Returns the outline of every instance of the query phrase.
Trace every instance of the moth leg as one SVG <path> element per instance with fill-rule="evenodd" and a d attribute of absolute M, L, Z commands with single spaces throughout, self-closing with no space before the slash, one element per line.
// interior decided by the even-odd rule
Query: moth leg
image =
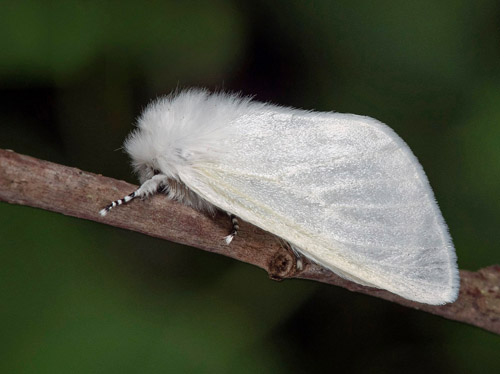
<path fill-rule="evenodd" d="M 139 197 L 143 198 L 153 194 L 157 192 L 160 187 L 168 185 L 168 179 L 165 175 L 159 174 L 147 180 L 135 191 L 121 199 L 116 200 L 112 202 L 100 211 L 99 212 L 100 216 L 105 216 L 111 209 L 115 207 L 129 202 L 135 198 Z"/>
<path fill-rule="evenodd" d="M 302 270 L 303 268 L 303 259 L 302 261 L 303 256 L 301 254 L 299 249 L 290 243 L 287 243 L 289 247 L 294 255 L 296 259 L 296 266 L 297 270 Z"/>
<path fill-rule="evenodd" d="M 228 246 L 237 234 L 239 229 L 239 225 L 237 217 L 235 215 L 228 213 L 228 214 L 230 217 L 232 225 L 232 229 L 229 235 L 224 238 Z"/>

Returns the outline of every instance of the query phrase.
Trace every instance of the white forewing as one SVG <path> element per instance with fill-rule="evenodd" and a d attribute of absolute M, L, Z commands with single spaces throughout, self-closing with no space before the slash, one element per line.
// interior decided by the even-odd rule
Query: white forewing
<path fill-rule="evenodd" d="M 222 145 L 227 152 L 218 153 L 216 158 L 179 169 L 179 178 L 191 189 L 212 204 L 286 240 L 301 250 L 304 255 L 344 277 L 363 284 L 386 289 L 409 299 L 431 304 L 441 304 L 455 300 L 458 290 L 458 274 L 453 245 L 429 184 L 421 166 L 406 144 L 387 126 L 371 118 L 348 114 L 309 112 L 267 105 L 259 106 L 232 121 Z"/>

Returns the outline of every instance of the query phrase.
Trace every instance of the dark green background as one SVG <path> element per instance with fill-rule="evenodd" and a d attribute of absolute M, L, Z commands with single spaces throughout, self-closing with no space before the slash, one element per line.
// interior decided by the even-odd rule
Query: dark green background
<path fill-rule="evenodd" d="M 425 168 L 455 243 L 460 268 L 473 270 L 499 262 L 500 165 L 500 3 L 496 1 L 304 1 L 116 2 L 67 0 L 63 1 L 0 1 L 0 147 L 117 178 L 135 182 L 125 154 L 118 149 L 140 111 L 153 98 L 177 88 L 196 86 L 240 91 L 282 105 L 369 115 L 389 124 L 408 143 Z M 0 208 L 0 301 L 1 373 L 22 373 L 265 372 L 358 371 L 406 373 L 498 373 L 500 366 L 500 338 L 482 330 L 330 286 L 304 281 L 271 282 L 262 270 L 223 257 L 101 225 L 35 209 L 1 203 Z"/>

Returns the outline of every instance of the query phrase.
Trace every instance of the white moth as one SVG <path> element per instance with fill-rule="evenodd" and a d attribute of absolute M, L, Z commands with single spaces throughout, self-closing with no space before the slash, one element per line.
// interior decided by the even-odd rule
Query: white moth
<path fill-rule="evenodd" d="M 313 112 L 277 106 L 226 93 L 211 94 L 204 90 L 188 90 L 153 101 L 138 119 L 137 128 L 129 136 L 124 145 L 142 184 L 135 192 L 110 204 L 99 213 L 103 216 L 114 206 L 161 191 L 171 198 L 203 211 L 223 210 L 232 216 L 233 230 L 226 240 L 228 244 L 238 231 L 236 216 L 284 239 L 297 252 L 341 276 L 360 284 L 384 289 L 411 300 L 431 304 L 443 304 L 456 300 L 459 287 L 459 277 L 453 244 L 423 169 L 407 145 L 386 125 L 369 117 L 350 114 Z"/>

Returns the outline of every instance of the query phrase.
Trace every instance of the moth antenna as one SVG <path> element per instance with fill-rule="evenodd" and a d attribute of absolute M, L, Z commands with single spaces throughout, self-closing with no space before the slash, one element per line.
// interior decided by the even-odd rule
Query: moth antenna
<path fill-rule="evenodd" d="M 230 234 L 224 238 L 226 242 L 227 245 L 229 245 L 237 234 L 239 229 L 239 225 L 237 217 L 235 215 L 231 214 L 228 213 L 230 217 L 232 225 L 232 229 Z"/>

